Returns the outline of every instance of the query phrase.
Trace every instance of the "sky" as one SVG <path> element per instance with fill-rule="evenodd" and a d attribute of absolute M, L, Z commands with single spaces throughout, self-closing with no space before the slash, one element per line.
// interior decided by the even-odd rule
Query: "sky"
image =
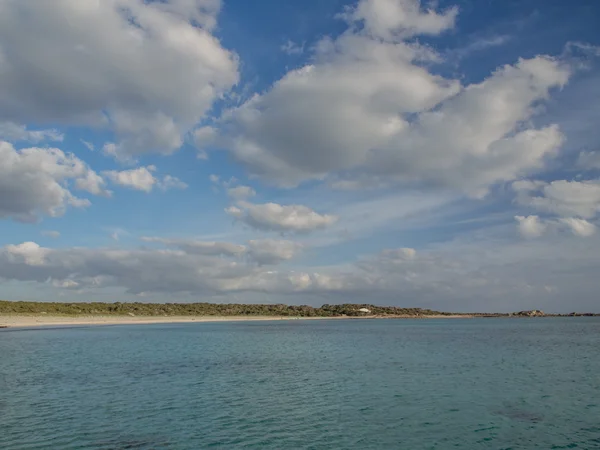
<path fill-rule="evenodd" d="M 464 312 L 540 309 L 550 312 L 600 311 L 600 2 L 589 0 L 441 0 L 435 3 L 415 0 L 55 0 L 0 0 L 0 299 L 48 301 L 275 303 L 296 304 L 368 303 Z"/>

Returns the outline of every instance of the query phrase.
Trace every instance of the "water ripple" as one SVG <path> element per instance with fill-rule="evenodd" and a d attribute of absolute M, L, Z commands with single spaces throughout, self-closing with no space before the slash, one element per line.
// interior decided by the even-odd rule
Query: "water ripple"
<path fill-rule="evenodd" d="M 261 449 L 525 449 L 600 448 L 600 405 L 596 400 L 600 387 L 600 358 L 594 357 L 600 344 L 600 320 L 592 318 L 577 319 L 434 321 L 330 321 L 251 324 L 237 323 L 148 325 L 25 331 L 17 333 L 0 332 L 0 448 L 5 449 Z"/>

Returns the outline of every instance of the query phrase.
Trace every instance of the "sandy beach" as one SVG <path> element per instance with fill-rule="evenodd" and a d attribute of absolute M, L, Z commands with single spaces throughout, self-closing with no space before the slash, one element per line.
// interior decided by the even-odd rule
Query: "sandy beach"
<path fill-rule="evenodd" d="M 244 316 L 158 316 L 67 316 L 33 315 L 29 316 L 23 315 L 0 315 L 0 326 L 13 327 L 59 326 L 62 325 L 104 325 L 137 324 L 172 323 L 213 322 L 258 321 L 296 320 L 315 319 L 324 319 L 324 317 L 307 318 L 295 317 L 276 317 L 258 316 L 254 317 Z"/>
<path fill-rule="evenodd" d="M 23 328 L 46 326 L 105 325 L 155 324 L 162 323 L 184 323 L 255 321 L 312 320 L 367 319 L 390 318 L 469 318 L 472 316 L 462 315 L 400 316 L 379 316 L 345 317 L 341 316 L 331 317 L 304 317 L 282 316 L 107 316 L 96 315 L 92 316 L 62 316 L 40 315 L 0 315 L 0 327 L 25 327 Z"/>

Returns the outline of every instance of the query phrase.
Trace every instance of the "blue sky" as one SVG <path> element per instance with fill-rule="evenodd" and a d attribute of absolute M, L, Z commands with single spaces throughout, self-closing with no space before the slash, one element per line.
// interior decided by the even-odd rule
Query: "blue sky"
<path fill-rule="evenodd" d="M 467 311 L 505 311 L 536 308 L 552 311 L 598 310 L 600 182 L 600 60 L 599 3 L 591 1 L 502 1 L 332 0 L 282 1 L 174 0 L 158 2 L 136 0 L 39 2 L 0 2 L 0 202 L 0 298 L 79 301 L 197 301 L 314 304 L 341 302 L 373 303 Z"/>

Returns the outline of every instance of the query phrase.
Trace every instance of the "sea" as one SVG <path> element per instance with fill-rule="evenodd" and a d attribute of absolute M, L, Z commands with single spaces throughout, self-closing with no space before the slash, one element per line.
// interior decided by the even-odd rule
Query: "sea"
<path fill-rule="evenodd" d="M 600 318 L 455 319 L 307 320 L 100 326 L 0 330 L 0 449 L 411 449 L 600 449 Z"/>

